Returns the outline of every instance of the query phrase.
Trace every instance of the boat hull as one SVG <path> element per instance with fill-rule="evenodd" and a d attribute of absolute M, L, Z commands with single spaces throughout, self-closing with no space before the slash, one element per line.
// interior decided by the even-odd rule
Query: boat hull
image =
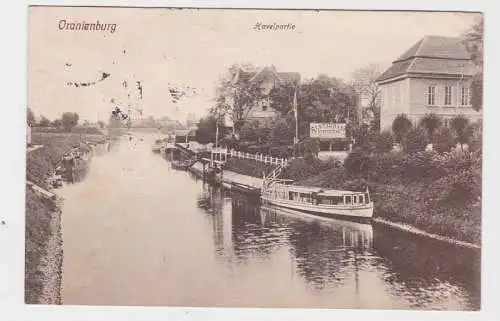
<path fill-rule="evenodd" d="M 373 214 L 373 202 L 357 206 L 319 206 L 311 204 L 304 203 L 292 202 L 284 200 L 269 198 L 263 196 L 262 199 L 264 202 L 280 207 L 297 210 L 321 216 L 336 218 L 342 217 L 347 218 L 356 218 L 364 220 L 372 218 Z"/>

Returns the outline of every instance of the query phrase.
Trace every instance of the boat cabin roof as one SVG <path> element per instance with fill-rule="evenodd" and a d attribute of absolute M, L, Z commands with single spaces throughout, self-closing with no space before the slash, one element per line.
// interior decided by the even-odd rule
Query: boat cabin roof
<path fill-rule="evenodd" d="M 363 192 L 358 192 L 346 190 L 341 190 L 327 189 L 316 187 L 298 186 L 292 185 L 288 185 L 286 186 L 289 192 L 294 192 L 310 194 L 311 193 L 317 193 L 319 197 L 320 196 L 340 196 L 358 194 L 363 194 Z"/>

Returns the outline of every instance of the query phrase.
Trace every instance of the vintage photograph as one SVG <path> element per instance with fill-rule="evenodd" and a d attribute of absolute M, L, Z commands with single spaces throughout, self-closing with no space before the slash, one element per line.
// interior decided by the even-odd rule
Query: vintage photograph
<path fill-rule="evenodd" d="M 28 84 L 26 136 L 25 304 L 51 305 L 371 309 L 473 311 L 481 310 L 482 99 L 483 95 L 483 14 L 474 12 L 296 10 L 30 6 L 28 10 Z"/>

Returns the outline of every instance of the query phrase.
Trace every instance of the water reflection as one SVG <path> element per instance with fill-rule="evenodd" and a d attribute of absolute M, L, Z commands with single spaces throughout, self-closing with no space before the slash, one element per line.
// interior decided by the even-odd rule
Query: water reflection
<path fill-rule="evenodd" d="M 290 257 L 290 273 L 304 281 L 311 292 L 320 295 L 344 296 L 348 302 L 344 305 L 339 302 L 339 307 L 362 308 L 374 307 L 381 308 L 454 309 L 479 309 L 480 257 L 475 251 L 464 249 L 379 226 L 318 217 L 291 210 L 286 210 L 270 206 L 260 206 L 259 202 L 238 194 L 205 185 L 198 201 L 198 206 L 213 217 L 214 231 L 214 240 L 218 257 L 230 265 L 255 260 L 271 260 L 281 249 L 285 249 Z"/>

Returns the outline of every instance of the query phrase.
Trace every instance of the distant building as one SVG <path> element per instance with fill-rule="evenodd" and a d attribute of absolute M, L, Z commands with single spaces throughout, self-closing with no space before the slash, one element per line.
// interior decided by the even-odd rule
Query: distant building
<path fill-rule="evenodd" d="M 195 130 L 191 129 L 177 129 L 172 131 L 173 135 L 174 135 L 174 139 L 176 143 L 188 143 L 195 140 Z"/>
<path fill-rule="evenodd" d="M 414 124 L 427 113 L 434 113 L 442 117 L 446 126 L 453 116 L 463 114 L 474 122 L 482 117 L 482 113 L 476 111 L 471 107 L 470 90 L 471 78 L 478 71 L 460 38 L 436 36 L 425 36 L 402 55 L 376 80 L 381 90 L 381 130 L 390 129 L 396 116 L 405 113 Z"/>
<path fill-rule="evenodd" d="M 301 78 L 300 73 L 294 72 L 278 72 L 273 65 L 270 67 L 266 67 L 256 72 L 247 72 L 240 69 L 235 74 L 233 81 L 236 83 L 244 83 L 250 85 L 257 82 L 261 82 L 261 88 L 264 95 L 268 95 L 272 90 L 278 86 L 286 84 L 298 84 Z M 272 119 L 277 115 L 277 111 L 272 108 L 270 98 L 264 98 L 256 103 L 256 104 L 247 108 L 243 118 L 250 121 L 256 120 L 259 121 L 266 121 Z"/>

